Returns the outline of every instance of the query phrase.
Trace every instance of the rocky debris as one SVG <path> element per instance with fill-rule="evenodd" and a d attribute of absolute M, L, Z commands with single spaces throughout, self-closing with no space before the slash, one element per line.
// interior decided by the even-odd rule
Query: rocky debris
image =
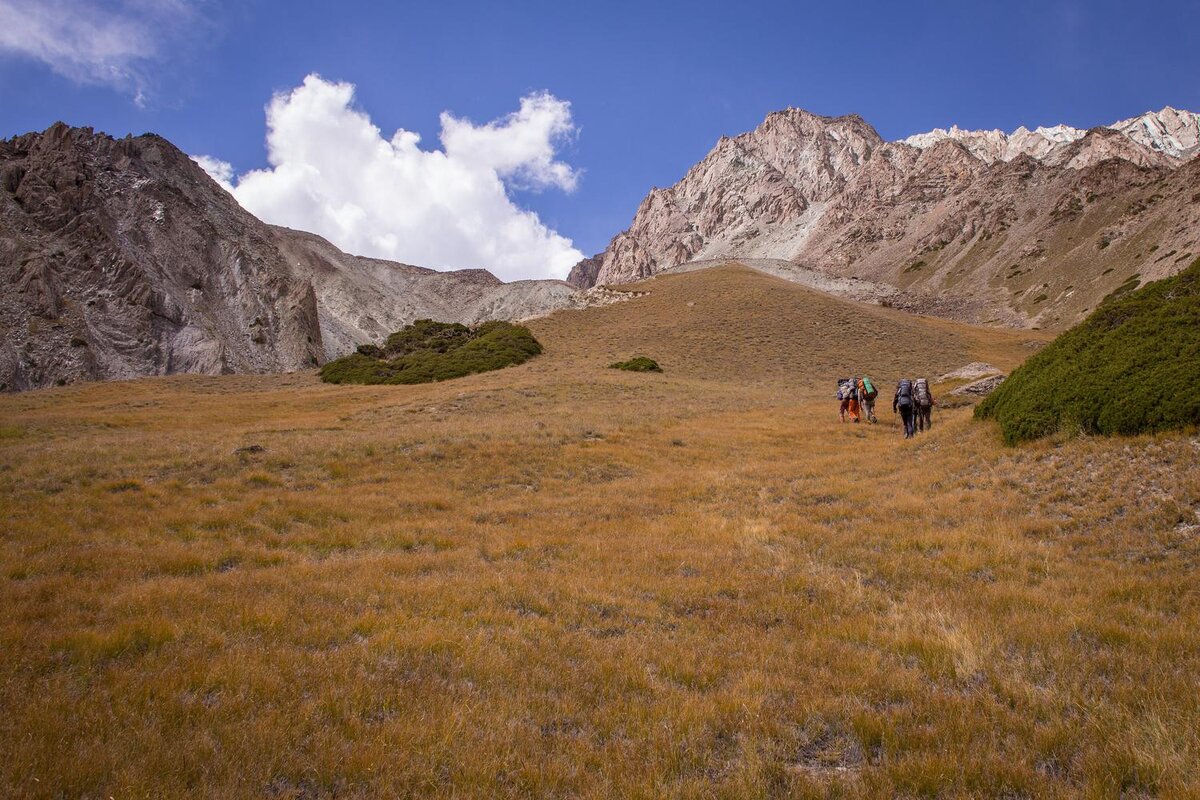
<path fill-rule="evenodd" d="M 960 368 L 947 373 L 938 378 L 938 382 L 946 382 L 956 380 L 976 380 L 988 376 L 992 376 L 1001 374 L 1001 370 L 994 366 L 983 362 L 973 362 Z"/>
<path fill-rule="evenodd" d="M 981 398 L 990 394 L 1007 378 L 1004 374 L 994 375 L 973 382 L 948 392 L 949 395 L 957 397 L 966 397 Z"/>
<path fill-rule="evenodd" d="M 648 295 L 650 292 L 628 289 L 616 289 L 605 286 L 594 286 L 594 287 L 576 292 L 571 296 L 569 307 L 576 309 L 609 305 L 624 302 Z"/>
<path fill-rule="evenodd" d="M 858 116 L 826 118 L 793 109 L 769 115 L 755 131 L 724 139 L 674 187 L 653 189 L 639 208 L 629 229 L 615 236 L 600 258 L 594 282 L 616 286 L 686 265 L 709 265 L 736 260 L 752 266 L 792 264 L 796 269 L 775 268 L 781 276 L 806 282 L 860 280 L 868 293 L 885 293 L 877 302 L 981 324 L 1061 329 L 1077 322 L 1134 273 L 1143 281 L 1177 273 L 1200 248 L 1200 159 L 1196 159 L 1196 114 L 1166 109 L 1105 128 L 1081 131 L 1062 126 L 1013 133 L 945 131 L 921 135 L 912 142 L 886 142 Z M 596 256 L 574 272 L 578 283 L 593 273 Z M 849 284 L 833 283 L 836 292 L 854 296 Z"/>

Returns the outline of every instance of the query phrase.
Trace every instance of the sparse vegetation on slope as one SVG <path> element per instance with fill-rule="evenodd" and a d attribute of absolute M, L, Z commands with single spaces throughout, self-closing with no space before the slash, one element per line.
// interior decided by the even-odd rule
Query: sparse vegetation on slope
<path fill-rule="evenodd" d="M 662 372 L 660 365 L 653 359 L 643 356 L 637 356 L 625 361 L 621 361 L 610 364 L 610 368 L 636 372 Z"/>
<path fill-rule="evenodd" d="M 383 347 L 364 345 L 357 352 L 326 364 L 320 371 L 321 380 L 331 383 L 382 384 L 416 384 L 445 380 L 494 370 L 522 363 L 542 352 L 541 346 L 528 328 L 501 321 L 486 322 L 474 329 L 455 323 L 443 323 L 430 320 L 419 320 L 388 337 Z"/>
<path fill-rule="evenodd" d="M 1084 322 L 1065 333 L 1021 367 L 975 410 L 977 417 L 997 419 L 1006 442 L 1014 443 L 1068 430 L 1105 434 L 1129 434 L 1152 432 L 1200 424 L 1200 258 L 1181 274 L 1135 289 L 1137 280 L 1130 280 Z"/>

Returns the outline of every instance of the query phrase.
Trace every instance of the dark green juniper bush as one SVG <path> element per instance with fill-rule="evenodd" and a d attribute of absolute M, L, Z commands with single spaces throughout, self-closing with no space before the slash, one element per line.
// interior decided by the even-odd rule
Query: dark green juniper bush
<path fill-rule="evenodd" d="M 1200 307 L 1200 258 L 1181 274 L 1134 289 L 1137 279 L 1131 278 L 1086 319 L 1027 361 L 975 410 L 976 417 L 997 419 L 1005 441 L 1011 444 L 1067 430 L 1104 434 L 1133 434 L 1166 430 L 1200 424 Z"/>
<path fill-rule="evenodd" d="M 387 384 L 414 384 L 445 380 L 521 364 L 543 351 L 541 345 L 527 328 L 502 321 L 489 321 L 473 329 L 461 324 L 419 320 L 388 337 L 382 347 L 372 344 L 361 345 L 355 353 L 328 363 L 320 371 L 321 380 L 331 383 Z"/>

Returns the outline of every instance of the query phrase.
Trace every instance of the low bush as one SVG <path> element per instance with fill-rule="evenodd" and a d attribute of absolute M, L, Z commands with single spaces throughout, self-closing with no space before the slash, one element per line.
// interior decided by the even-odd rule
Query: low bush
<path fill-rule="evenodd" d="M 638 372 L 662 372 L 661 368 L 655 360 L 642 356 L 637 356 L 626 361 L 609 364 L 610 368 Z"/>
<path fill-rule="evenodd" d="M 321 380 L 332 383 L 385 384 L 414 384 L 445 380 L 498 369 L 522 363 L 542 352 L 542 347 L 527 328 L 500 321 L 487 322 L 473 329 L 461 324 L 419 320 L 388 337 L 383 346 L 361 345 L 355 353 L 328 363 L 320 371 Z"/>
<path fill-rule="evenodd" d="M 1167 430 L 1200 423 L 1200 281 L 1200 258 L 1175 277 L 1115 292 L 1083 322 L 1068 331 L 1021 366 L 974 411 L 977 418 L 998 420 L 1004 440 L 1010 444 L 1045 436 L 1058 431 L 1078 429 L 1086 433 L 1129 434 Z M 1137 283 L 1131 278 L 1124 286 Z"/>

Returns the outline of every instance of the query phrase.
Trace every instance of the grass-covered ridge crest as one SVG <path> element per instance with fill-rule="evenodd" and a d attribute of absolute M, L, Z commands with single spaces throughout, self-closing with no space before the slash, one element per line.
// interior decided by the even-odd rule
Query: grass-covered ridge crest
<path fill-rule="evenodd" d="M 368 344 L 360 346 L 356 352 L 328 363 L 320 371 L 321 380 L 331 383 L 386 384 L 415 384 L 446 380 L 520 364 L 542 352 L 542 346 L 526 327 L 502 321 L 490 321 L 473 328 L 457 323 L 447 323 L 424 319 L 415 322 L 389 336 L 382 346 Z"/>

